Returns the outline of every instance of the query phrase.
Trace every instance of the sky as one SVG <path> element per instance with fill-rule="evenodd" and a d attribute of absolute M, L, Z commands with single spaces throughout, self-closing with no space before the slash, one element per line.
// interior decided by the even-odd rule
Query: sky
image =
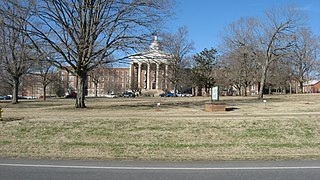
<path fill-rule="evenodd" d="M 180 26 L 186 26 L 189 32 L 189 38 L 194 42 L 195 54 L 201 51 L 205 48 L 218 48 L 219 44 L 221 44 L 221 35 L 226 27 L 233 22 L 237 21 L 240 17 L 254 17 L 263 18 L 265 10 L 275 7 L 282 7 L 288 5 L 293 5 L 303 12 L 308 16 L 307 25 L 312 29 L 315 34 L 320 35 L 320 0 L 177 0 L 177 5 L 174 10 L 176 14 L 174 17 L 168 24 L 168 31 L 175 32 Z"/>

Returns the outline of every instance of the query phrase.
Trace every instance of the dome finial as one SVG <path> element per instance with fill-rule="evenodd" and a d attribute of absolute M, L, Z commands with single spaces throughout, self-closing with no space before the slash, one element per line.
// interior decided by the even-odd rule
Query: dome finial
<path fill-rule="evenodd" d="M 158 41 L 158 36 L 156 35 L 154 35 L 154 41 L 151 43 L 150 48 L 152 50 L 160 50 L 161 49 Z"/>

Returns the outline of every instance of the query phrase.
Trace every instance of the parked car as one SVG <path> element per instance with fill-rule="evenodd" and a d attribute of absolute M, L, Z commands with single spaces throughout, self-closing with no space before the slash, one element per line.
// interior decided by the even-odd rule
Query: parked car
<path fill-rule="evenodd" d="M 110 98 L 117 98 L 118 96 L 117 95 L 112 93 L 113 94 L 106 94 L 105 97 Z"/>
<path fill-rule="evenodd" d="M 0 100 L 8 100 L 12 98 L 9 96 L 0 96 Z"/>
<path fill-rule="evenodd" d="M 167 97 L 174 97 L 175 95 L 176 94 L 169 92 L 171 93 L 167 93 L 166 96 Z"/>
<path fill-rule="evenodd" d="M 177 93 L 177 96 L 180 97 L 192 97 L 194 95 L 187 93 Z"/>
<path fill-rule="evenodd" d="M 127 98 L 134 97 L 135 97 L 134 93 L 130 92 L 125 92 L 123 95 L 123 97 Z"/>
<path fill-rule="evenodd" d="M 192 94 L 188 94 L 188 93 L 184 95 L 187 97 L 193 97 L 193 95 Z"/>
<path fill-rule="evenodd" d="M 163 97 L 174 97 L 174 93 L 169 92 L 167 93 L 162 93 L 158 96 Z"/>
<path fill-rule="evenodd" d="M 177 93 L 177 95 L 176 93 L 177 97 L 184 97 L 186 95 L 183 93 Z"/>
<path fill-rule="evenodd" d="M 77 97 L 77 93 L 75 92 L 71 92 L 71 93 L 65 96 L 65 98 L 76 98 Z"/>
<path fill-rule="evenodd" d="M 23 96 L 24 98 L 29 99 L 36 99 L 36 97 L 32 96 Z"/>

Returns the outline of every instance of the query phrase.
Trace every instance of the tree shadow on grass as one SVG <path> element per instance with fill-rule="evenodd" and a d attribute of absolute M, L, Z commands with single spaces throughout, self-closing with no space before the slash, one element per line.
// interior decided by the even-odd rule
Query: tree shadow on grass
<path fill-rule="evenodd" d="M 17 118 L 7 117 L 5 118 L 0 119 L 0 122 L 5 123 L 16 121 L 21 121 L 25 119 L 23 117 Z"/>
<path fill-rule="evenodd" d="M 226 108 L 226 111 L 230 112 L 228 111 L 234 111 L 240 109 L 238 108 L 230 107 L 232 108 Z"/>
<path fill-rule="evenodd" d="M 136 108 L 141 109 L 153 109 L 161 107 L 163 109 L 167 109 L 179 107 L 194 108 L 199 108 L 203 106 L 204 104 L 204 102 L 200 101 L 202 102 L 171 102 L 161 103 L 161 104 L 159 107 L 156 102 L 146 103 L 128 104 L 112 105 L 108 106 L 109 108 L 114 109 L 119 109 L 119 108 L 123 109 L 127 109 L 131 108 L 132 109 Z M 100 108 L 102 109 L 107 107 L 103 106 L 100 106 L 102 107 L 94 107 L 96 108 Z"/>

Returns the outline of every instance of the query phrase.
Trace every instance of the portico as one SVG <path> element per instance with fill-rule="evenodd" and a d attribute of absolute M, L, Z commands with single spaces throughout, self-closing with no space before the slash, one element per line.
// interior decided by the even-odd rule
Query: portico
<path fill-rule="evenodd" d="M 162 51 L 156 36 L 154 40 L 147 51 L 135 54 L 129 57 L 130 63 L 130 70 L 129 74 L 130 74 L 129 80 L 130 88 L 133 90 L 162 90 L 171 88 L 167 78 L 169 74 L 169 61 L 170 55 Z"/>

